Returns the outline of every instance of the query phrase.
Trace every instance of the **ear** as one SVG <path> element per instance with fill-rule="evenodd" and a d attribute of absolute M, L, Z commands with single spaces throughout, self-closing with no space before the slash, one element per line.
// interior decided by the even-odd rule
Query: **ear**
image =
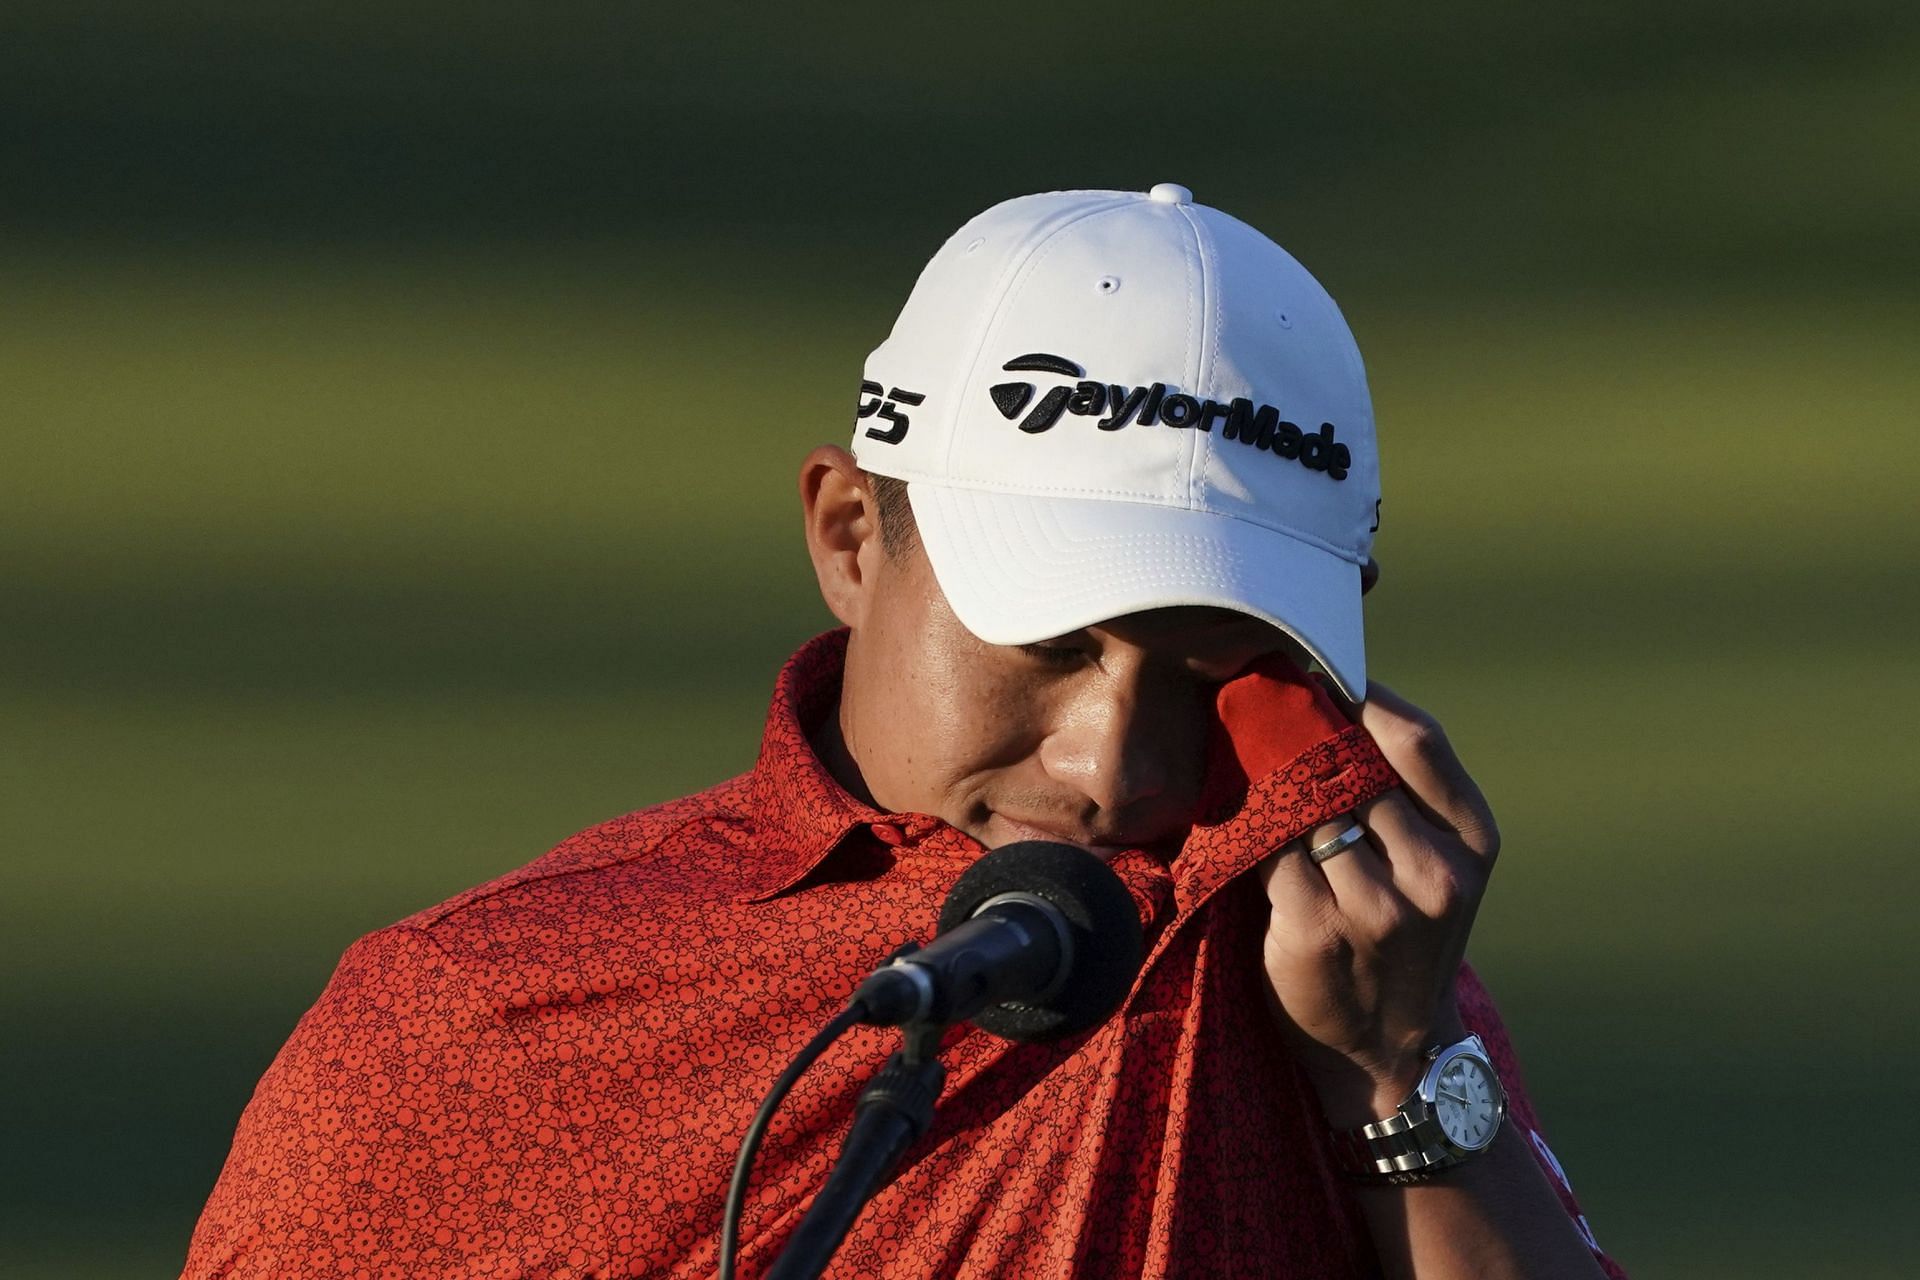
<path fill-rule="evenodd" d="M 1361 595 L 1366 595 L 1376 584 L 1380 575 L 1379 565 L 1375 559 L 1369 557 L 1363 566 L 1361 572 Z"/>
<path fill-rule="evenodd" d="M 878 510 L 857 462 L 847 450 L 836 446 L 821 446 L 811 451 L 802 462 L 799 481 L 807 545 L 825 605 L 845 625 L 856 628 L 863 624 L 885 550 L 881 546 Z"/>

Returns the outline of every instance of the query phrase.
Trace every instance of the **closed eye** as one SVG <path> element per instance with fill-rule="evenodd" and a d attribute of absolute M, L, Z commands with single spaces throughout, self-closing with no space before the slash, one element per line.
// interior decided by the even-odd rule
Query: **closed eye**
<path fill-rule="evenodd" d="M 1084 650 L 1068 647 L 1035 643 L 1018 645 L 1021 652 L 1046 665 L 1064 668 L 1070 668 L 1078 665 L 1088 657 Z"/>

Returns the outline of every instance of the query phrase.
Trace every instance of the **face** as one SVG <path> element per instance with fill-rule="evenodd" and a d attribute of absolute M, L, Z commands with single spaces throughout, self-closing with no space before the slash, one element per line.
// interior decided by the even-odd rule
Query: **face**
<path fill-rule="evenodd" d="M 991 847 L 1025 839 L 1062 839 L 1103 853 L 1126 846 L 1176 847 L 1194 818 L 1215 691 L 1255 658 L 1279 646 L 1278 632 L 1259 621 L 1223 610 L 1181 608 L 1138 613 L 1029 646 L 997 646 L 976 639 L 953 615 L 921 550 L 897 558 L 866 622 L 851 640 L 839 727 L 874 803 L 889 810 L 934 813 Z"/>
<path fill-rule="evenodd" d="M 1207 608 L 1171 608 L 1129 615 L 1029 646 L 998 646 L 978 640 L 952 613 L 922 549 L 887 555 L 874 538 L 834 568 L 858 577 L 858 582 L 821 580 L 830 607 L 852 628 L 836 742 L 822 743 L 823 755 L 879 808 L 935 814 L 991 847 L 1026 839 L 1066 840 L 1103 854 L 1134 846 L 1172 854 L 1195 816 L 1215 692 L 1256 658 L 1288 646 L 1280 631 L 1247 615 Z"/>

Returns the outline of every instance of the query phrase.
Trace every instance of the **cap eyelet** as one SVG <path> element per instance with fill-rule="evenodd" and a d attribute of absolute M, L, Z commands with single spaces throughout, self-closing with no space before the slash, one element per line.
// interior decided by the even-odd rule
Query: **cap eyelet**
<path fill-rule="evenodd" d="M 1282 328 L 1290 330 L 1293 326 L 1292 320 L 1289 314 L 1286 310 L 1282 309 L 1274 313 L 1277 321 Z"/>
<path fill-rule="evenodd" d="M 1097 281 L 1095 287 L 1096 291 L 1104 295 L 1110 295 L 1118 291 L 1121 286 L 1121 281 L 1118 277 L 1109 275 L 1101 278 Z"/>
<path fill-rule="evenodd" d="M 985 242 L 985 238 L 976 238 L 965 246 L 964 253 L 971 254 L 983 246 Z"/>

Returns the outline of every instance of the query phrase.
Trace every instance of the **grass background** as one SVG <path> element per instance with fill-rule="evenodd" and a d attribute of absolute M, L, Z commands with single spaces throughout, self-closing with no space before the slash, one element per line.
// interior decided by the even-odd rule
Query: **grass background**
<path fill-rule="evenodd" d="M 11 1276 L 130 1277 L 174 1270 L 252 1084 L 351 938 L 516 865 L 590 822 L 701 786 L 749 764 L 773 671 L 797 642 L 827 625 L 800 550 L 792 471 L 808 445 L 848 437 L 853 383 L 928 252 L 977 207 L 1030 188 L 1181 181 L 1292 247 L 1340 298 L 1368 357 L 1385 452 L 1384 581 L 1368 603 L 1373 668 L 1443 718 L 1501 814 L 1509 848 L 1473 948 L 1525 1050 L 1533 1089 L 1601 1238 L 1639 1277 L 1910 1275 L 1901 1083 L 1916 1056 L 1914 660 L 1920 229 L 1916 20 L 1895 5 L 1612 5 L 1545 18 L 1525 6 L 1338 8 L 969 6 L 964 19 L 856 5 L 808 16 L 719 3 L 673 17 L 634 9 L 25 3 L 0 22 L 0 524 L 0 1090 L 0 1270 Z"/>

